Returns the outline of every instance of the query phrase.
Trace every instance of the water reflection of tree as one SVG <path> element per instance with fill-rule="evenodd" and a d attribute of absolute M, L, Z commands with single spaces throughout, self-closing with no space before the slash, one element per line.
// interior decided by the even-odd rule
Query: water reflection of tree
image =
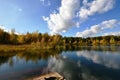
<path fill-rule="evenodd" d="M 39 51 L 32 51 L 28 52 L 18 53 L 17 56 L 18 57 L 22 59 L 25 59 L 26 63 L 27 62 L 31 60 L 36 63 L 39 61 L 37 60 L 47 60 L 50 56 L 54 56 L 57 57 L 58 55 L 59 53 L 60 55 L 60 51 L 53 50 L 55 51 L 51 50 L 43 50 Z"/>
<path fill-rule="evenodd" d="M 86 46 L 72 45 L 64 45 L 66 46 L 61 46 L 57 47 L 56 51 L 57 50 L 66 51 L 76 51 L 85 50 L 92 51 L 90 50 L 99 51 L 112 51 L 113 52 L 120 51 L 120 47 L 118 46 Z"/>
<path fill-rule="evenodd" d="M 0 66 L 5 63 L 9 63 L 10 67 L 11 66 L 14 64 L 12 60 L 12 57 L 16 54 L 12 53 L 0 53 Z"/>
<path fill-rule="evenodd" d="M 4 64 L 4 63 L 8 63 L 10 67 L 11 66 L 12 67 L 13 66 L 15 61 L 14 62 L 13 56 L 16 56 L 16 60 L 24 59 L 26 62 L 31 61 L 36 63 L 40 60 L 46 60 L 51 56 L 57 57 L 61 52 L 62 51 L 56 50 L 42 50 L 40 51 L 31 51 L 27 52 L 29 51 L 25 52 L 11 53 L 0 53 L 0 66 Z"/>
<path fill-rule="evenodd" d="M 9 60 L 9 56 L 5 57 L 6 56 L 0 56 L 0 65 L 4 64 L 5 63 Z"/>
<path fill-rule="evenodd" d="M 65 46 L 59 47 L 54 50 L 44 50 L 36 51 L 18 52 L 16 56 L 20 58 L 25 60 L 27 62 L 31 60 L 32 60 L 32 61 L 37 63 L 38 61 L 39 60 L 44 59 L 42 60 L 47 60 L 50 56 L 54 56 L 57 57 L 58 55 L 59 54 L 63 51 L 83 51 L 81 50 L 94 51 L 92 50 L 97 51 L 108 51 L 112 52 L 110 51 L 115 52 L 119 52 L 120 51 L 120 47 L 116 46 L 85 46 L 79 47 L 75 45 L 67 45 Z M 14 64 L 14 60 L 12 59 L 13 57 L 16 53 L 0 53 L 0 65 L 5 64 L 3 63 L 7 63 L 10 65 L 8 66 L 13 66 Z"/>

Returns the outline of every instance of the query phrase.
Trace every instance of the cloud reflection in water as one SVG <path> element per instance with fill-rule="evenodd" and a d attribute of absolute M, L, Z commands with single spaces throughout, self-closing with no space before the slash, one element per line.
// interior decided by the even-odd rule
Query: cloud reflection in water
<path fill-rule="evenodd" d="M 89 51 L 85 50 L 83 51 L 79 51 L 77 52 L 77 56 L 80 57 L 80 56 L 84 57 L 89 60 L 91 60 L 95 63 L 103 65 L 109 68 L 118 69 L 120 69 L 120 61 L 119 63 L 120 59 L 120 54 L 115 52 L 111 52 L 107 51 L 108 52 L 103 52 Z"/>

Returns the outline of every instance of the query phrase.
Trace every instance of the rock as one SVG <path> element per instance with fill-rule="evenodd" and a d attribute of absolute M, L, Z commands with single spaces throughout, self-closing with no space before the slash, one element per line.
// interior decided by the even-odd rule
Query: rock
<path fill-rule="evenodd" d="M 51 72 L 51 73 L 46 74 L 39 77 L 32 79 L 35 80 L 65 80 L 64 77 L 59 74 L 60 73 L 55 72 Z"/>

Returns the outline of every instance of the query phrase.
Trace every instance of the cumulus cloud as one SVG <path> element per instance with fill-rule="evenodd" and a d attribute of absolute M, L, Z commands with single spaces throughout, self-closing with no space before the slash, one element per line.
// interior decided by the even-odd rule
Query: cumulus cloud
<path fill-rule="evenodd" d="M 88 0 L 83 0 L 83 5 L 80 10 L 79 12 L 79 16 L 82 21 L 83 21 L 88 18 L 88 17 L 93 15 L 97 13 L 103 13 L 108 11 L 113 8 L 113 6 L 115 2 L 114 0 L 93 0 L 92 2 L 88 2 Z"/>
<path fill-rule="evenodd" d="M 82 2 L 82 6 L 80 6 L 80 0 L 61 0 L 61 6 L 59 8 L 57 13 L 52 13 L 48 16 L 50 17 L 47 17 L 43 16 L 43 20 L 47 22 L 48 26 L 48 29 L 49 27 L 51 33 L 53 34 L 65 32 L 71 28 L 72 27 L 79 27 L 82 22 L 83 24 L 83 20 L 84 22 L 88 17 L 93 15 L 97 13 L 100 13 L 98 14 L 106 12 L 112 9 L 114 5 L 115 1 L 113 0 L 93 0 L 91 1 L 87 0 L 83 0 Z M 89 33 L 91 32 L 92 35 L 92 32 L 90 31 L 88 29 L 87 34 L 89 31 Z M 46 0 L 39 0 L 44 2 Z M 75 19 L 80 19 L 78 20 Z M 97 26 L 96 28 L 98 28 Z"/>
<path fill-rule="evenodd" d="M 47 20 L 47 23 L 49 27 L 49 29 L 52 31 L 50 32 L 54 34 L 55 33 L 65 32 L 70 28 L 73 26 L 77 25 L 76 24 L 73 20 L 76 16 L 76 11 L 79 10 L 79 0 L 62 0 L 61 3 L 61 7 L 59 9 L 58 13 L 56 13 L 50 14 L 50 16 L 45 18 L 44 16 L 43 18 L 46 22 Z"/>
<path fill-rule="evenodd" d="M 82 32 L 78 32 L 76 33 L 76 37 L 89 37 L 94 36 L 99 33 L 105 30 L 106 29 L 108 29 L 116 27 L 118 24 L 119 26 L 119 21 L 115 20 L 117 19 L 111 19 L 113 20 L 104 21 L 101 23 L 100 24 L 91 26 L 90 29 L 87 29 Z"/>
<path fill-rule="evenodd" d="M 120 36 L 120 32 L 108 32 L 110 33 L 106 33 L 102 36 L 114 35 L 115 36 Z"/>

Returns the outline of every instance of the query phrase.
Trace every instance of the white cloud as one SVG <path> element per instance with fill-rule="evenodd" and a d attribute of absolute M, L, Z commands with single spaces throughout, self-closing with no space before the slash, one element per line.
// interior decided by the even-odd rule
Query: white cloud
<path fill-rule="evenodd" d="M 114 35 L 115 36 L 120 36 L 120 32 L 108 32 L 110 33 L 106 33 L 102 36 Z"/>
<path fill-rule="evenodd" d="M 87 19 L 88 17 L 93 15 L 97 13 L 100 13 L 98 14 L 106 12 L 112 9 L 115 2 L 114 0 L 94 0 L 90 1 L 88 0 L 84 0 L 82 1 L 82 5 L 80 8 L 80 0 L 61 0 L 61 5 L 58 10 L 58 13 L 52 13 L 48 16 L 50 17 L 47 17 L 43 16 L 43 20 L 47 22 L 49 28 L 51 33 L 53 34 L 65 32 L 71 28 L 72 27 L 79 27 L 81 23 Z M 90 33 L 92 34 L 88 34 L 90 35 L 96 33 L 95 31 L 96 29 L 92 32 L 90 31 L 92 30 L 89 30 L 85 31 L 86 34 Z M 79 20 L 77 21 L 74 20 L 80 18 L 80 22 Z M 41 0 L 39 1 L 45 2 L 45 0 Z M 98 25 L 94 26 L 93 28 L 97 28 L 99 27 L 95 27 Z M 76 33 L 79 34 L 81 33 Z"/>
<path fill-rule="evenodd" d="M 104 21 L 101 23 L 100 24 L 91 26 L 90 29 L 87 29 L 82 32 L 78 32 L 76 33 L 76 37 L 89 37 L 94 36 L 104 30 L 107 29 L 117 27 L 115 26 L 119 25 L 119 22 L 115 19 L 111 19 L 113 20 Z"/>
<path fill-rule="evenodd" d="M 83 5 L 80 10 L 79 12 L 79 16 L 82 21 L 83 21 L 88 18 L 88 17 L 93 15 L 97 13 L 103 13 L 108 11 L 113 8 L 113 6 L 115 2 L 114 0 L 93 0 L 92 2 L 88 2 L 88 0 L 83 0 Z"/>
<path fill-rule="evenodd" d="M 11 34 L 11 32 L 12 28 L 11 30 L 6 28 L 5 26 L 1 25 L 0 24 L 0 29 L 2 29 L 2 30 Z M 16 34 L 18 35 L 22 33 L 15 31 L 15 35 Z"/>
<path fill-rule="evenodd" d="M 47 20 L 47 23 L 49 27 L 49 29 L 52 31 L 50 32 L 54 34 L 57 33 L 66 32 L 67 30 L 73 26 L 77 25 L 76 24 L 73 20 L 76 16 L 76 11 L 79 10 L 79 0 L 62 0 L 61 5 L 61 7 L 59 9 L 59 13 L 56 13 L 50 14 L 50 16 L 46 18 L 44 16 L 43 18 L 46 22 Z"/>
<path fill-rule="evenodd" d="M 6 27 L 4 25 L 0 25 L 0 29 L 4 30 L 6 32 L 10 32 L 10 30 L 6 29 Z"/>

